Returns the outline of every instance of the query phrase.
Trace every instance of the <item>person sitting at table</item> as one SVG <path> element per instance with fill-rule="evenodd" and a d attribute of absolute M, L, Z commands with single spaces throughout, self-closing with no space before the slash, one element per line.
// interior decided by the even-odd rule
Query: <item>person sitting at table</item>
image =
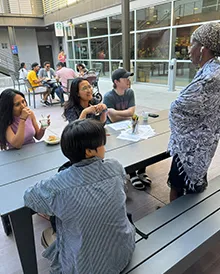
<path fill-rule="evenodd" d="M 1 93 L 0 98 L 0 146 L 2 150 L 10 149 L 14 148 L 19 149 L 24 145 L 36 142 L 34 139 L 40 140 L 44 135 L 45 131 L 45 127 L 39 127 L 34 114 L 32 110 L 28 108 L 26 100 L 23 93 L 13 89 L 6 89 Z M 48 117 L 48 125 L 51 123 Z"/>
<path fill-rule="evenodd" d="M 130 260 L 135 247 L 135 231 L 134 227 L 130 222 L 126 213 L 126 196 L 124 190 L 124 186 L 125 174 L 122 166 L 116 159 L 104 159 L 105 152 L 106 134 L 103 124 L 97 120 L 91 119 L 85 119 L 72 122 L 67 125 L 62 134 L 61 141 L 61 149 L 63 153 L 73 165 L 51 177 L 40 182 L 26 190 L 24 197 L 25 205 L 37 212 L 56 217 L 56 240 L 43 252 L 43 256 L 51 261 L 51 268 L 50 273 L 88 273 L 92 274 L 105 273 L 118 274 L 126 267 Z"/>
<path fill-rule="evenodd" d="M 185 194 L 190 193 L 199 193 L 204 191 L 208 184 L 207 179 L 207 172 L 218 145 L 220 133 L 220 64 L 216 57 L 220 55 L 220 23 L 208 23 L 201 26 L 194 31 L 191 37 L 191 45 L 189 48 L 189 55 L 194 65 L 201 67 L 190 84 L 180 92 L 179 96 L 171 105 L 169 117 L 171 133 L 169 145 L 169 150 L 173 158 L 169 174 L 168 184 L 171 188 L 170 193 L 170 202 Z"/>
<path fill-rule="evenodd" d="M 64 108 L 64 112 L 63 114 L 66 119 L 69 122 L 73 121 L 77 119 L 91 118 L 98 119 L 103 123 L 105 123 L 106 119 L 107 108 L 105 104 L 99 103 L 97 104 L 98 100 L 93 97 L 93 91 L 92 87 L 88 81 L 82 78 L 77 78 L 73 80 L 71 85 L 70 92 L 69 100 L 65 103 Z"/>
<path fill-rule="evenodd" d="M 51 89 L 51 91 L 50 93 L 53 100 L 55 97 L 55 92 L 60 100 L 62 106 L 64 103 L 63 90 L 61 86 L 59 84 L 56 79 L 56 74 L 54 70 L 55 69 L 52 69 L 49 61 L 45 61 L 43 65 L 45 67 L 40 69 L 38 74 L 38 78 L 43 80 L 42 83 L 45 86 Z"/>
<path fill-rule="evenodd" d="M 47 88 L 43 86 L 42 82 L 44 79 L 45 78 L 41 79 L 40 80 L 37 76 L 38 71 L 39 73 L 40 68 L 39 64 L 36 62 L 32 64 L 32 70 L 28 72 L 27 78 L 30 83 L 31 86 L 34 87 L 36 92 L 44 91 L 45 90 L 44 94 L 43 95 L 43 100 L 40 102 L 45 106 L 49 106 L 50 104 L 47 100 L 48 97 L 50 93 L 50 88 L 47 87 Z"/>
<path fill-rule="evenodd" d="M 135 102 L 134 91 L 130 87 L 130 82 L 129 77 L 134 75 L 133 73 L 129 72 L 124 69 L 118 69 L 113 72 L 112 77 L 113 89 L 105 94 L 104 97 L 103 103 L 107 106 L 108 110 L 108 118 L 107 123 L 113 123 L 119 121 L 130 119 L 134 115 L 135 111 Z M 145 167 L 136 172 L 129 174 L 131 183 L 136 189 L 141 190 L 145 190 L 146 186 L 151 184 L 151 180 L 145 172 Z"/>
<path fill-rule="evenodd" d="M 78 66 L 76 67 L 77 71 L 79 74 L 79 76 L 84 76 L 88 71 L 88 70 L 85 65 L 86 64 L 80 63 L 76 65 Z"/>
<path fill-rule="evenodd" d="M 71 68 L 68 68 L 64 66 L 64 64 L 65 63 L 59 62 L 56 66 L 57 69 L 56 74 L 57 79 L 61 82 L 63 90 L 66 92 L 68 92 L 67 88 L 67 83 L 68 79 L 70 79 L 77 78 L 78 76 L 76 72 Z"/>

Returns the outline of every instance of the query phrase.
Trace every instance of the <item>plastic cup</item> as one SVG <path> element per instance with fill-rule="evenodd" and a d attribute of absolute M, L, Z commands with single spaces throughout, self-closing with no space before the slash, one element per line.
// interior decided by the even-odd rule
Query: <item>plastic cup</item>
<path fill-rule="evenodd" d="M 48 126 L 48 118 L 45 118 L 40 120 L 41 126 L 43 128 L 47 128 Z"/>
<path fill-rule="evenodd" d="M 143 121 L 148 121 L 148 112 L 144 111 L 142 113 Z"/>

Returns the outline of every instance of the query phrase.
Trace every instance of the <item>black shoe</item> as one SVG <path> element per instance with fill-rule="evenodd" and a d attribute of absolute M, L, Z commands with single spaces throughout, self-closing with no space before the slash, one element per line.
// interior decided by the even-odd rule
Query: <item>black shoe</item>
<path fill-rule="evenodd" d="M 48 106 L 52 105 L 47 101 L 44 101 L 44 104 Z"/>

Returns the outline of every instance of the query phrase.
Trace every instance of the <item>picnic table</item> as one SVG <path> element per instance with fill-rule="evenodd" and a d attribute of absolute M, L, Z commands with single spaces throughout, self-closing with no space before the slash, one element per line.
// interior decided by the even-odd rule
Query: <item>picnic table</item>
<path fill-rule="evenodd" d="M 15 240 L 19 254 L 22 267 L 25 274 L 34 274 L 38 273 L 37 267 L 32 218 L 33 211 L 28 208 L 24 207 L 23 195 L 26 189 L 41 180 L 49 177 L 55 174 L 60 166 L 68 160 L 61 152 L 59 145 L 52 146 L 46 145 L 43 141 L 38 143 L 27 145 L 20 150 L 0 151 L 0 172 L 1 176 L 0 185 L 0 212 L 1 216 L 8 215 L 11 222 Z M 106 158 L 116 158 L 124 167 L 128 173 L 150 164 L 168 157 L 167 148 L 169 137 L 168 111 L 163 111 L 158 118 L 153 118 L 149 119 L 149 123 L 153 129 L 155 129 L 156 135 L 148 139 L 137 142 L 126 141 L 118 139 L 117 136 L 120 133 L 113 130 L 108 130 L 111 136 L 107 136 L 106 153 Z"/>

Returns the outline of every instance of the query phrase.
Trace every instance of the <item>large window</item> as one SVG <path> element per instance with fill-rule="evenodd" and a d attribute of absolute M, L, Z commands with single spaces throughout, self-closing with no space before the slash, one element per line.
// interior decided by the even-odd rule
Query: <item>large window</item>
<path fill-rule="evenodd" d="M 110 76 L 109 73 L 109 62 L 100 61 L 98 62 L 92 62 L 92 68 L 93 68 L 100 71 L 100 76 L 108 77 Z"/>
<path fill-rule="evenodd" d="M 102 18 L 104 19 L 100 19 L 95 21 L 89 22 L 90 36 L 96 36 L 107 35 L 108 33 L 107 18 Z"/>
<path fill-rule="evenodd" d="M 219 20 L 220 18 L 220 2 L 217 0 L 198 0 L 194 1 L 186 0 L 179 0 L 175 2 L 174 3 L 174 24 L 178 25 L 185 24 L 200 22 L 205 21 L 215 20 Z"/>
<path fill-rule="evenodd" d="M 196 67 L 191 63 L 184 63 L 180 62 L 182 63 L 177 63 L 176 80 L 176 86 L 185 86 L 189 84 L 191 82 L 195 75 L 197 71 Z"/>
<path fill-rule="evenodd" d="M 89 57 L 88 46 L 88 42 L 87 40 L 83 40 L 81 41 L 75 41 L 74 45 L 75 51 L 75 55 L 76 59 L 88 59 Z"/>
<path fill-rule="evenodd" d="M 179 60 L 189 60 L 188 47 L 190 44 L 190 38 L 192 34 L 194 31 L 198 26 L 188 26 L 190 27 L 179 28 L 173 29 L 173 33 L 172 52 L 172 58 L 175 58 Z"/>
<path fill-rule="evenodd" d="M 118 36 L 112 36 L 111 39 L 111 55 L 112 59 L 122 59 L 122 36 L 120 35 Z"/>
<path fill-rule="evenodd" d="M 120 14 L 121 15 L 117 15 L 110 17 L 110 33 L 112 34 L 121 33 L 122 31 L 122 24 L 121 19 L 122 21 L 122 15 Z M 134 29 L 134 12 L 132 12 L 134 11 L 130 12 L 130 31 L 133 31 Z"/>
<path fill-rule="evenodd" d="M 90 44 L 91 42 L 91 58 L 94 59 L 101 59 L 99 60 L 107 59 L 109 58 L 108 49 L 108 38 L 104 37 L 104 38 L 91 39 Z"/>
<path fill-rule="evenodd" d="M 85 23 L 81 23 L 83 24 L 75 25 L 75 26 L 73 34 L 74 35 L 74 39 L 81 38 L 86 38 L 87 36 L 87 24 Z"/>
<path fill-rule="evenodd" d="M 160 30 L 156 31 L 153 31 L 141 33 L 137 34 L 137 42 L 138 46 L 137 51 L 137 58 L 140 59 L 169 59 L 169 48 L 170 30 Z"/>
<path fill-rule="evenodd" d="M 151 83 L 158 84 L 162 84 L 167 85 L 168 77 L 168 62 L 137 62 L 137 81 L 140 82 Z"/>
<path fill-rule="evenodd" d="M 168 4 L 164 4 L 152 7 L 144 8 L 146 9 L 137 10 L 137 30 L 141 30 L 155 28 L 168 26 L 170 25 L 171 17 L 171 3 L 166 3 Z"/>

